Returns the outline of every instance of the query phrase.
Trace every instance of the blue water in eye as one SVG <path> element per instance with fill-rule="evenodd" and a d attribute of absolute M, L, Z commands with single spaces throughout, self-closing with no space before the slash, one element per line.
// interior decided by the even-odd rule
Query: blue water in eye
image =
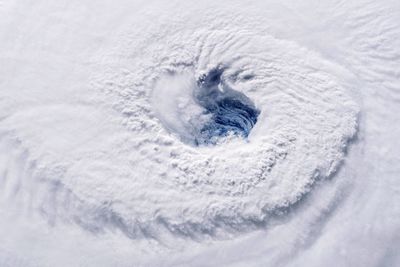
<path fill-rule="evenodd" d="M 216 69 L 211 71 L 206 75 L 202 76 L 198 81 L 198 90 L 195 91 L 194 96 L 197 103 L 205 109 L 205 114 L 211 115 L 211 120 L 202 127 L 199 134 L 196 139 L 196 144 L 215 144 L 222 137 L 232 134 L 247 138 L 251 130 L 256 123 L 260 111 L 256 108 L 254 104 L 247 96 L 240 92 L 234 90 L 224 83 L 221 78 L 223 71 L 222 69 Z"/>

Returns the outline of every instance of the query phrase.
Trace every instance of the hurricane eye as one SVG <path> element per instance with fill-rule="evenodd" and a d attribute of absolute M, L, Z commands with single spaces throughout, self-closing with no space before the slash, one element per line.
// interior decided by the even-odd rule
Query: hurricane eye
<path fill-rule="evenodd" d="M 214 69 L 194 80 L 192 73 L 181 73 L 172 75 L 168 75 L 159 80 L 155 86 L 151 99 L 156 114 L 163 125 L 169 132 L 176 136 L 184 143 L 195 146 L 200 146 L 217 145 L 228 139 L 227 136 L 234 136 L 246 139 L 256 123 L 260 112 L 250 98 L 241 92 L 233 89 L 223 80 L 223 69 Z"/>

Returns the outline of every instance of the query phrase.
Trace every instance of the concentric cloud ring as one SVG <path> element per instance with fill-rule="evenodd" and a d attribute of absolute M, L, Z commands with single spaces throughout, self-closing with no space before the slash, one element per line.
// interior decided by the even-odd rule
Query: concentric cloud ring
<path fill-rule="evenodd" d="M 134 152 L 120 152 L 133 162 L 144 162 L 130 167 L 129 180 L 121 190 L 130 193 L 129 200 L 114 196 L 119 205 L 113 206 L 114 211 L 135 236 L 139 232 L 149 232 L 156 237 L 161 225 L 175 233 L 190 235 L 248 229 L 249 225 L 258 225 L 267 219 L 269 214 L 296 203 L 309 191 L 316 180 L 325 178 L 335 173 L 341 161 L 349 141 L 355 135 L 357 124 L 357 107 L 337 80 L 326 71 L 326 62 L 313 53 L 295 44 L 255 32 L 230 28 L 217 30 L 201 29 L 195 32 L 181 32 L 163 36 L 164 45 L 161 49 L 157 44 L 147 43 L 142 56 L 138 57 L 130 69 L 136 69 L 135 65 L 143 66 L 140 71 L 125 72 L 111 71 L 119 82 L 128 86 L 133 99 L 121 94 L 121 86 L 114 83 L 107 84 L 107 91 L 119 104 L 115 107 L 127 116 L 123 124 L 131 131 L 130 147 L 136 148 Z M 217 68 L 224 68 L 222 78 L 231 87 L 249 97 L 261 111 L 257 123 L 246 141 L 234 137 L 216 146 L 194 148 L 166 129 L 157 111 L 164 102 L 173 101 L 168 105 L 178 107 L 167 116 L 172 121 L 177 121 L 177 115 L 189 107 L 188 98 L 182 95 L 189 84 Z M 101 199 L 106 197 L 97 193 L 93 198 Z M 157 90 L 161 81 L 164 91 Z M 148 63 L 150 54 L 153 61 Z M 158 95 L 154 101 L 154 91 Z"/>
<path fill-rule="evenodd" d="M 337 170 L 349 141 L 355 135 L 357 124 L 357 107 L 338 80 L 327 71 L 327 63 L 316 54 L 288 41 L 280 40 L 251 28 L 232 26 L 216 21 L 210 26 L 197 21 L 173 22 L 168 17 L 168 25 L 161 24 L 140 35 L 117 37 L 124 41 L 100 60 L 106 64 L 96 69 L 92 81 L 94 91 L 89 92 L 86 100 L 72 107 L 47 106 L 30 113 L 33 118 L 41 118 L 33 128 L 24 114 L 18 114 L 4 120 L 2 132 L 7 132 L 20 151 L 15 154 L 20 165 L 28 166 L 37 184 L 32 188 L 26 180 L 18 185 L 32 191 L 32 206 L 39 209 L 52 222 L 59 218 L 74 221 L 86 229 L 96 231 L 115 226 L 132 238 L 147 236 L 161 238 L 165 232 L 190 236 L 216 235 L 234 231 L 248 230 L 257 227 L 276 211 L 284 209 L 299 201 L 312 187 L 316 180 L 331 176 Z M 203 129 L 188 128 L 185 115 L 193 116 L 198 111 L 188 108 L 194 106 L 194 97 L 185 90 L 215 69 L 223 69 L 221 76 L 225 86 L 250 99 L 259 112 L 256 123 L 245 139 L 227 135 L 215 146 L 193 146 L 182 140 L 194 136 L 190 131 Z M 55 113 L 59 116 L 47 122 L 43 114 Z M 170 131 L 163 119 L 169 120 L 167 124 L 185 131 Z M 44 132 L 57 140 L 41 138 Z M 165 117 L 160 116 L 160 110 L 170 112 Z"/>

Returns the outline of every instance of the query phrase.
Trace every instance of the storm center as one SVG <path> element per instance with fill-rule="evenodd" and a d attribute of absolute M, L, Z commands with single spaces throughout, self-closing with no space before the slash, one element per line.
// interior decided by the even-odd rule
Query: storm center
<path fill-rule="evenodd" d="M 158 118 L 169 132 L 176 136 L 182 141 L 191 145 L 197 146 L 218 144 L 229 136 L 234 136 L 246 139 L 249 135 L 256 122 L 260 112 L 255 106 L 251 99 L 244 94 L 231 88 L 222 78 L 223 73 L 223 69 L 215 69 L 201 76 L 196 80 L 191 76 L 186 73 L 182 74 L 169 75 L 159 80 L 154 89 L 152 95 L 152 104 Z"/>

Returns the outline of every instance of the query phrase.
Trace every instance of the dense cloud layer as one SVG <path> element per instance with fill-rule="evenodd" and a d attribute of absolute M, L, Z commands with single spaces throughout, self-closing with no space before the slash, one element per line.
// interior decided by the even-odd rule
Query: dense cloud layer
<path fill-rule="evenodd" d="M 398 125 L 400 44 L 399 36 L 400 7 L 394 2 L 360 4 L 343 2 L 308 3 L 264 1 L 249 6 L 238 1 L 227 4 L 202 1 L 196 4 L 158 1 L 143 3 L 82 3 L 20 2 L 0 1 L 1 76 L 0 95 L 0 235 L 5 241 L 0 244 L 0 265 L 11 266 L 141 266 L 337 266 L 392 266 L 399 262 L 396 252 L 400 245 L 398 232 L 400 225 L 398 167 L 400 130 Z"/>

